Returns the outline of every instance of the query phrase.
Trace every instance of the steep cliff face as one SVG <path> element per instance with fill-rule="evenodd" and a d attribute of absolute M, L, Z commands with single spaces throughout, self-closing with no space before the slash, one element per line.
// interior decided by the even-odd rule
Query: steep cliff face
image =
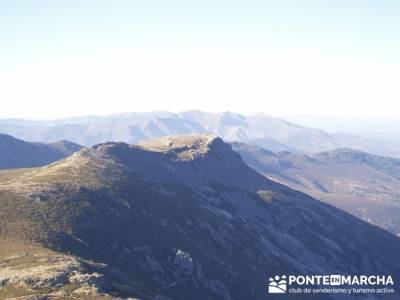
<path fill-rule="evenodd" d="M 41 168 L 0 173 L 0 233 L 4 240 L 17 240 L 21 243 L 35 242 L 58 253 L 67 253 L 79 260 L 100 263 L 107 267 L 95 269 L 104 277 L 101 291 L 110 295 L 148 299 L 160 299 L 164 297 L 175 299 L 267 299 L 266 280 L 274 274 L 369 274 L 377 272 L 398 276 L 400 268 L 400 242 L 397 237 L 300 193 L 266 179 L 243 163 L 239 155 L 220 139 L 212 135 L 170 136 L 138 145 L 129 145 L 122 143 L 107 143 L 84 149 L 57 163 Z M 80 273 L 93 274 L 84 270 Z"/>

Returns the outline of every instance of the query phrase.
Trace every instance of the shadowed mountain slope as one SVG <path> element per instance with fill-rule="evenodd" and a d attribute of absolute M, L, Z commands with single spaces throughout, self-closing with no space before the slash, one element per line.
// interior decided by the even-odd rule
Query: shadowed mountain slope
<path fill-rule="evenodd" d="M 91 296 L 100 293 L 124 297 L 137 297 L 141 299 L 239 299 L 269 299 L 265 284 L 268 277 L 277 274 L 372 274 L 376 273 L 389 274 L 397 278 L 400 274 L 400 240 L 395 236 L 379 228 L 366 223 L 348 214 L 267 179 L 244 164 L 239 155 L 220 139 L 210 135 L 170 136 L 138 145 L 119 143 L 106 143 L 82 150 L 63 160 L 45 167 L 26 170 L 13 170 L 0 172 L 0 233 L 2 240 L 25 244 L 37 244 L 59 255 L 70 255 L 62 259 L 68 261 L 75 259 L 82 268 L 76 270 L 80 276 L 99 279 L 85 283 L 93 289 Z M 59 292 L 64 295 L 79 295 L 82 287 L 78 284 L 71 286 L 74 274 L 67 272 L 59 285 L 48 285 L 49 293 Z M 328 295 L 318 299 L 330 299 Z"/>
<path fill-rule="evenodd" d="M 320 153 L 312 155 L 303 155 L 286 152 L 273 152 L 254 146 L 237 143 L 233 143 L 234 149 L 240 153 L 247 164 L 267 177 L 313 196 L 318 199 L 322 200 L 347 211 L 367 221 L 377 225 L 400 236 L 400 160 L 395 158 L 373 155 L 361 151 L 345 148 Z"/>
<path fill-rule="evenodd" d="M 81 146 L 67 141 L 61 141 L 48 144 L 28 142 L 20 140 L 8 135 L 0 134 L 0 169 L 33 167 L 42 166 L 66 157 L 82 148 Z"/>

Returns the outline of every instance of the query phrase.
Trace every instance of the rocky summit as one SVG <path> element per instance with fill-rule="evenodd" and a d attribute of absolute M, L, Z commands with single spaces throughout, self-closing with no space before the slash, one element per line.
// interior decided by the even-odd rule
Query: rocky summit
<path fill-rule="evenodd" d="M 47 297 L 42 299 L 108 299 L 125 298 L 149 300 L 171 299 L 175 300 L 200 299 L 231 300 L 270 299 L 267 288 L 267 281 L 270 276 L 285 274 L 341 274 L 345 275 L 389 274 L 396 278 L 400 277 L 400 241 L 396 236 L 299 192 L 269 180 L 246 165 L 230 145 L 211 135 L 188 135 L 167 137 L 135 145 L 120 143 L 106 143 L 83 149 L 69 157 L 44 167 L 4 171 L 0 173 L 0 284 L 0 299 Z M 329 295 L 321 295 L 320 299 L 330 299 Z"/>

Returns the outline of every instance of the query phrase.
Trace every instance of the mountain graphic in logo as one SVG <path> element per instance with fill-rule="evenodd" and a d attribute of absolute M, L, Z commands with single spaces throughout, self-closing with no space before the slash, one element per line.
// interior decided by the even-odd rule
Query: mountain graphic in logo
<path fill-rule="evenodd" d="M 276 275 L 275 277 L 270 277 L 269 279 L 268 288 L 268 292 L 271 293 L 286 293 L 287 289 L 287 285 L 286 276 L 284 275 L 280 277 L 281 276 Z"/>

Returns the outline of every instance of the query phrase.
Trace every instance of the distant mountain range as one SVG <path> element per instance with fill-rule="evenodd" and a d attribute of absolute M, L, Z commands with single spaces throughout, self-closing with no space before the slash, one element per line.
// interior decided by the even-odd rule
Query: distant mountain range
<path fill-rule="evenodd" d="M 188 135 L 162 138 L 135 145 L 111 142 L 84 149 L 65 159 L 41 168 L 11 170 L 0 172 L 0 274 L 3 296 L 16 295 L 21 298 L 36 295 L 49 298 L 53 296 L 77 299 L 115 299 L 119 297 L 158 300 L 162 299 L 185 300 L 189 299 L 236 300 L 270 299 L 266 285 L 268 277 L 280 274 L 389 274 L 397 279 L 400 275 L 400 238 L 301 193 L 267 179 L 247 166 L 229 144 L 211 135 Z M 334 299 L 328 294 L 320 294 L 317 299 Z M 291 299 L 294 295 L 278 295 L 280 299 Z M 399 287 L 395 280 L 395 290 Z"/>
<path fill-rule="evenodd" d="M 8 135 L 0 134 L 0 169 L 21 168 L 43 166 L 66 157 L 82 148 L 81 146 L 67 141 L 60 141 L 48 144 L 42 143 L 28 142 L 20 140 Z"/>
<path fill-rule="evenodd" d="M 400 159 L 373 155 L 361 151 L 345 148 L 309 155 L 305 155 L 286 152 L 272 152 L 256 146 L 237 143 L 233 143 L 234 150 L 239 152 L 246 163 L 253 168 L 269 178 L 298 190 L 302 191 L 314 197 L 351 213 L 367 221 L 380 226 L 400 236 Z"/>
<path fill-rule="evenodd" d="M 114 115 L 103 117 L 92 116 L 71 118 L 62 120 L 50 121 L 0 120 L 0 132 L 12 135 L 25 140 L 44 142 L 48 143 L 60 140 L 68 140 L 86 146 L 112 141 L 120 141 L 130 143 L 176 134 L 212 133 L 228 141 L 237 141 L 260 146 L 277 151 L 285 150 L 297 153 L 311 153 L 325 151 L 343 147 L 353 148 L 377 154 L 400 157 L 400 146 L 387 140 L 377 140 L 359 137 L 349 134 L 335 134 L 312 128 L 302 126 L 277 118 L 262 114 L 250 117 L 229 112 L 216 114 L 199 111 L 189 111 L 180 113 L 161 112 L 143 113 L 131 113 Z"/>
<path fill-rule="evenodd" d="M 383 140 L 387 140 L 400 146 L 400 117 L 370 117 L 366 116 L 350 117 L 319 116 L 307 115 L 303 116 L 292 116 L 288 117 L 288 120 L 297 124 L 309 127 L 313 127 L 321 129 L 330 133 L 346 133 L 372 139 Z"/>

